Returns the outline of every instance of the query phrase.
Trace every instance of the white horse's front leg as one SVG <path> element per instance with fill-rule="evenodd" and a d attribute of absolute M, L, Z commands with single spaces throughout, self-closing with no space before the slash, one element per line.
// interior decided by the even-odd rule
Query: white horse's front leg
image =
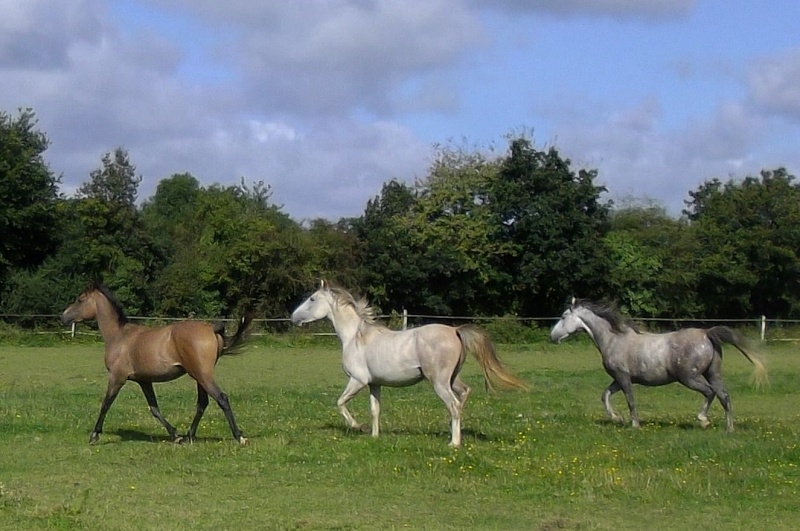
<path fill-rule="evenodd" d="M 362 425 L 356 421 L 346 406 L 346 403 L 354 397 L 366 385 L 351 377 L 345 389 L 337 402 L 337 406 L 340 413 L 344 418 L 348 427 L 361 430 Z"/>
<path fill-rule="evenodd" d="M 370 408 L 372 421 L 371 428 L 371 435 L 374 437 L 379 437 L 380 405 L 380 401 L 381 387 L 378 385 L 370 384 L 369 388 L 370 390 Z"/>

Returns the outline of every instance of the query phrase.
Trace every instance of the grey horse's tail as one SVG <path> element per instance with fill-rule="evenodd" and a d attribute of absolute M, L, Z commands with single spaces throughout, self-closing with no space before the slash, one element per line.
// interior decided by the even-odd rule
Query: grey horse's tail
<path fill-rule="evenodd" d="M 751 380 L 758 386 L 768 384 L 768 375 L 765 366 L 753 352 L 749 341 L 743 336 L 734 330 L 726 326 L 717 326 L 711 328 L 706 331 L 707 336 L 714 346 L 715 349 L 721 353 L 723 343 L 731 344 L 741 352 L 754 366 L 754 372 Z"/>
<path fill-rule="evenodd" d="M 472 325 L 464 325 L 456 328 L 456 332 L 461 342 L 465 352 L 471 352 L 481 365 L 487 389 L 494 389 L 498 385 L 509 388 L 527 389 L 527 385 L 517 377 L 507 371 L 502 365 L 491 342 L 482 330 Z"/>
<path fill-rule="evenodd" d="M 233 355 L 241 353 L 241 348 L 246 337 L 246 333 L 253 319 L 252 315 L 248 313 L 241 319 L 236 332 L 233 336 L 225 336 L 225 328 L 224 323 L 214 323 L 214 330 L 215 334 L 221 337 L 223 341 L 223 346 L 218 356 L 227 355 Z"/>

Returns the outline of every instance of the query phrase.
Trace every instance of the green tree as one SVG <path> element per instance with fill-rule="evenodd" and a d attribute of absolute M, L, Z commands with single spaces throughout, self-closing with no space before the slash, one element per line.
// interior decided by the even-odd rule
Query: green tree
<path fill-rule="evenodd" d="M 391 180 L 383 185 L 380 195 L 368 201 L 364 214 L 360 217 L 348 220 L 347 225 L 357 239 L 357 254 L 361 269 L 359 277 L 363 279 L 364 288 L 375 305 L 387 309 L 412 309 L 421 308 L 420 286 L 424 286 L 426 275 L 412 252 L 411 236 L 404 226 L 403 221 L 410 213 L 416 201 L 414 190 L 407 185 L 396 180 Z"/>
<path fill-rule="evenodd" d="M 707 315 L 734 317 L 751 317 L 762 314 L 772 317 L 800 316 L 800 186 L 784 168 L 771 171 L 762 171 L 759 177 L 749 176 L 740 181 L 730 180 L 724 184 L 716 179 L 707 182 L 691 193 L 684 213 L 691 222 L 702 251 L 698 264 L 698 294 L 705 303 Z"/>
<path fill-rule="evenodd" d="M 206 317 L 229 316 L 251 309 L 261 315 L 284 315 L 288 308 L 309 285 L 305 270 L 308 254 L 301 244 L 303 240 L 301 228 L 270 202 L 271 190 L 260 182 L 249 188 L 243 182 L 240 186 L 224 187 L 216 185 L 199 190 L 190 210 L 175 231 L 175 253 L 153 284 L 154 293 L 158 294 L 157 313 L 176 316 L 195 315 Z"/>
<path fill-rule="evenodd" d="M 56 228 L 59 178 L 52 173 L 42 157 L 49 144 L 46 135 L 36 129 L 37 122 L 32 109 L 21 110 L 15 119 L 0 110 L 0 234 L 0 287 L 12 269 L 18 268 L 30 270 L 42 263 L 56 248 L 58 241 Z"/>
<path fill-rule="evenodd" d="M 610 219 L 610 230 L 604 241 L 610 253 L 609 295 L 618 301 L 621 309 L 635 316 L 666 317 L 697 317 L 701 311 L 696 298 L 696 274 L 694 264 L 697 254 L 696 242 L 691 228 L 685 220 L 676 219 L 668 215 L 663 205 L 651 200 L 635 200 L 628 198 L 613 208 Z"/>
<path fill-rule="evenodd" d="M 502 237 L 513 246 L 513 251 L 507 255 L 505 270 L 514 279 L 506 296 L 511 311 L 528 316 L 550 316 L 559 314 L 563 309 L 564 301 L 571 295 L 593 297 L 607 293 L 606 281 L 609 264 L 603 241 L 608 228 L 609 203 L 599 199 L 605 188 L 594 184 L 597 175 L 596 171 L 579 170 L 576 174 L 570 167 L 570 161 L 561 157 L 556 149 L 537 150 L 526 137 L 511 138 L 508 155 L 503 160 L 491 199 L 496 213 L 504 228 Z"/>
<path fill-rule="evenodd" d="M 419 310 L 447 315 L 493 315 L 507 311 L 503 297 L 510 279 L 501 266 L 513 250 L 501 237 L 502 228 L 494 213 L 490 199 L 492 190 L 497 178 L 498 162 L 486 160 L 482 154 L 461 149 L 440 149 L 426 179 L 417 183 L 417 200 L 400 225 L 409 236 L 410 250 L 426 278 L 414 287 L 425 297 Z"/>
<path fill-rule="evenodd" d="M 157 255 L 153 241 L 145 226 L 135 202 L 142 177 L 138 175 L 126 152 L 119 147 L 113 154 L 107 153 L 102 156 L 102 167 L 91 172 L 89 180 L 80 187 L 76 197 L 66 202 L 64 240 L 59 252 L 59 260 L 67 270 L 67 274 L 86 279 L 101 279 L 111 288 L 130 314 L 151 312 L 152 304 L 147 295 L 147 286 L 157 264 Z"/>

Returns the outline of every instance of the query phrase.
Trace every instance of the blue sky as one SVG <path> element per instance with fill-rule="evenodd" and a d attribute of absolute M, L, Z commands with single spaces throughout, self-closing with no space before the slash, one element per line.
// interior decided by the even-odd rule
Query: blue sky
<path fill-rule="evenodd" d="M 160 179 L 188 171 L 205 184 L 263 180 L 273 188 L 273 200 L 295 219 L 357 217 L 389 178 L 411 181 L 425 176 L 438 144 L 505 150 L 507 133 L 528 132 L 539 147 L 554 146 L 579 169 L 594 169 L 613 200 L 653 198 L 677 215 L 689 193 L 709 178 L 740 178 L 780 166 L 800 173 L 800 5 L 796 1 L 608 0 L 315 0 L 291 2 L 235 0 L 0 0 L 0 110 L 14 114 L 18 108 L 33 107 L 52 144 L 45 156 L 53 171 L 62 175 L 62 192 L 69 195 L 100 165 L 101 155 L 122 145 L 143 177 L 139 198 L 152 196 Z"/>

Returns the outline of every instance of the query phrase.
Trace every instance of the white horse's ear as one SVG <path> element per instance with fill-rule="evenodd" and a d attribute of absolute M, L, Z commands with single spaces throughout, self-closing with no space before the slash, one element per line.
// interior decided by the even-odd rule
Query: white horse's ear
<path fill-rule="evenodd" d="M 320 281 L 320 289 L 325 290 L 329 289 L 328 288 L 328 284 L 326 280 L 322 279 Z"/>

